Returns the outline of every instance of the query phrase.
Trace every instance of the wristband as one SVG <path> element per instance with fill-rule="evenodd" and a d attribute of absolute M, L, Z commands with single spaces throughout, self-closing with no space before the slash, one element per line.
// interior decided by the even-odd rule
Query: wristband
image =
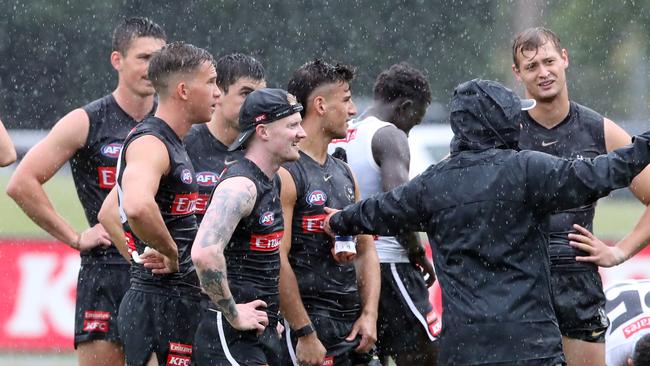
<path fill-rule="evenodd" d="M 303 327 L 293 331 L 294 335 L 298 338 L 300 338 L 308 335 L 316 331 L 312 323 L 308 323 L 307 325 Z"/>

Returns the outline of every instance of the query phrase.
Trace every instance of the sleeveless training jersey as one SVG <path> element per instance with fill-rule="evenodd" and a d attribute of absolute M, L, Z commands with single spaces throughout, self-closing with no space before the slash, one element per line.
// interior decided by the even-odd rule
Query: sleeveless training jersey
<path fill-rule="evenodd" d="M 346 150 L 348 163 L 356 175 L 362 200 L 364 199 L 383 192 L 380 172 L 380 168 L 377 164 L 372 152 L 372 140 L 376 132 L 381 128 L 392 125 L 391 123 L 380 120 L 373 116 L 357 121 L 352 121 L 348 127 L 347 137 L 344 139 L 333 140 L 328 149 L 328 153 L 333 153 L 337 147 L 342 147 Z M 375 242 L 377 253 L 381 263 L 408 263 L 409 261 L 406 250 L 399 244 L 395 237 L 389 236 L 377 236 Z"/>
<path fill-rule="evenodd" d="M 641 280 L 618 283 L 608 288 L 605 292 L 607 300 L 606 311 L 611 324 L 606 333 L 606 364 L 610 366 L 626 365 L 627 358 L 632 356 L 637 341 L 643 336 L 650 333 L 650 280 Z"/>
<path fill-rule="evenodd" d="M 138 122 L 126 113 L 117 103 L 111 93 L 84 106 L 83 110 L 87 113 L 89 120 L 89 128 L 88 135 L 85 145 L 74 154 L 70 160 L 70 164 L 75 187 L 89 225 L 92 227 L 98 223 L 97 215 L 105 198 L 115 184 L 115 178 L 116 166 L 123 142 L 128 133 Z M 114 246 L 106 248 L 97 247 L 89 251 L 80 253 L 85 264 L 89 259 L 105 262 L 124 264 L 124 260 Z M 155 103 L 151 113 L 155 112 Z"/>
<path fill-rule="evenodd" d="M 293 213 L 292 230 L 292 241 L 289 260 L 298 281 L 301 298 L 308 313 L 315 313 L 332 318 L 344 320 L 356 319 L 360 308 L 360 300 L 357 287 L 355 268 L 353 264 L 338 264 L 331 255 L 332 240 L 323 230 L 325 216 L 324 207 L 342 208 L 355 202 L 354 181 L 351 172 L 342 161 L 328 156 L 323 166 L 301 151 L 299 160 L 283 164 L 291 175 L 296 185 L 296 200 Z"/>
<path fill-rule="evenodd" d="M 198 198 L 196 202 L 196 208 L 195 213 L 199 226 L 203 218 L 209 198 L 225 167 L 231 164 L 237 159 L 242 158 L 242 151 L 238 150 L 233 152 L 228 152 L 228 147 L 219 141 L 209 130 L 207 124 L 200 124 L 193 127 L 184 139 L 184 143 L 194 168 L 199 192 Z"/>
<path fill-rule="evenodd" d="M 120 207 L 124 229 L 127 234 L 129 247 L 142 255 L 147 244 L 138 238 L 131 230 L 122 209 L 122 193 L 121 186 L 123 173 L 126 166 L 124 154 L 130 143 L 142 136 L 153 135 L 164 143 L 169 154 L 170 166 L 169 173 L 161 177 L 155 199 L 167 229 L 171 235 L 178 248 L 179 272 L 165 275 L 155 275 L 141 264 L 134 263 L 131 267 L 131 284 L 141 288 L 156 289 L 168 293 L 170 288 L 176 288 L 188 294 L 194 294 L 198 295 L 200 290 L 197 276 L 191 258 L 191 247 L 197 231 L 196 219 L 194 215 L 194 208 L 198 193 L 194 171 L 184 146 L 177 134 L 162 120 L 156 117 L 149 117 L 142 122 L 129 134 L 124 142 L 124 148 L 118 164 L 118 174 L 117 179 Z"/>
<path fill-rule="evenodd" d="M 528 113 L 522 113 L 522 128 L 520 137 L 519 146 L 522 150 L 534 150 L 544 152 L 558 157 L 575 159 L 592 158 L 606 153 L 604 130 L 604 117 L 592 110 L 574 102 L 571 102 L 568 116 L 558 125 L 551 129 L 547 129 L 533 120 Z M 550 248 L 549 252 L 552 266 L 558 266 L 576 268 L 596 268 L 594 264 L 583 262 L 576 262 L 574 257 L 587 254 L 569 246 L 568 233 L 573 232 L 572 224 L 578 224 L 592 231 L 596 203 L 588 205 L 561 212 L 551 215 L 548 226 Z"/>
<path fill-rule="evenodd" d="M 280 181 L 277 175 L 271 180 L 252 161 L 242 158 L 230 166 L 223 172 L 220 182 L 230 178 L 239 176 L 248 178 L 255 184 L 257 193 L 255 203 L 250 215 L 240 221 L 232 234 L 231 239 L 224 251 L 227 267 L 227 273 L 229 286 L 234 299 L 238 303 L 245 303 L 258 299 L 263 300 L 267 305 L 266 311 L 269 319 L 269 326 L 273 326 L 277 323 L 279 308 L 279 297 L 278 282 L 280 271 L 279 247 L 284 233 L 284 226 L 280 196 Z"/>

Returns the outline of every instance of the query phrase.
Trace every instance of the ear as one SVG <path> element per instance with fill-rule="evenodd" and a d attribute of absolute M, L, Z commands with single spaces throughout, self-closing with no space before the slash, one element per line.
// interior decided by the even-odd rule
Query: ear
<path fill-rule="evenodd" d="M 118 71 L 120 70 L 123 57 L 122 57 L 121 53 L 117 51 L 113 51 L 110 56 L 110 61 L 113 68 Z"/>
<path fill-rule="evenodd" d="M 268 126 L 264 124 L 260 124 L 255 126 L 255 134 L 261 137 L 263 140 L 268 141 L 270 138 Z"/>
<path fill-rule="evenodd" d="M 561 56 L 562 59 L 565 64 L 565 69 L 568 68 L 569 64 L 569 55 L 567 50 L 566 49 L 562 49 Z"/>
<path fill-rule="evenodd" d="M 320 116 L 324 115 L 326 110 L 326 102 L 324 97 L 322 96 L 317 96 L 313 98 L 312 104 L 314 108 L 314 111 Z"/>
<path fill-rule="evenodd" d="M 521 82 L 522 80 L 520 75 L 520 71 L 519 67 L 515 64 L 512 64 L 512 70 L 514 75 L 517 80 L 517 81 Z"/>
<path fill-rule="evenodd" d="M 176 88 L 176 92 L 178 96 L 179 96 L 181 100 L 188 100 L 190 92 L 188 85 L 183 81 L 181 81 L 177 83 Z"/>
<path fill-rule="evenodd" d="M 397 109 L 403 112 L 407 111 L 410 107 L 411 108 L 414 104 L 413 100 L 407 98 L 398 103 Z"/>

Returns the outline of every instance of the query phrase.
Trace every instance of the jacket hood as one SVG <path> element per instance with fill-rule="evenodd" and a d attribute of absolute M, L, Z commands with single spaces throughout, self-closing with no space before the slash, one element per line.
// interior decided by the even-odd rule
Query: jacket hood
<path fill-rule="evenodd" d="M 450 123 L 454 136 L 450 145 L 451 153 L 468 150 L 483 150 L 491 148 L 512 149 L 517 149 L 519 140 L 521 111 L 531 109 L 535 106 L 535 101 L 531 99 L 521 99 L 513 92 L 498 82 L 487 80 L 475 79 L 461 84 L 455 88 L 451 103 Z"/>

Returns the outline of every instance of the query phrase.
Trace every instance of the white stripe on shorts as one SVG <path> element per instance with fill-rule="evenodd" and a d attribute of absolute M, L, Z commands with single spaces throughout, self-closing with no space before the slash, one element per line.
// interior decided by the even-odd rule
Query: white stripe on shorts
<path fill-rule="evenodd" d="M 288 349 L 289 354 L 293 365 L 295 366 L 299 366 L 295 352 L 292 345 L 291 338 L 291 329 L 287 320 L 285 318 L 284 321 L 284 325 L 286 332 L 286 341 Z"/>
<path fill-rule="evenodd" d="M 409 308 L 415 316 L 423 326 L 430 340 L 433 341 L 437 338 L 431 334 L 428 324 L 426 320 L 416 307 L 412 300 L 403 283 L 396 269 L 396 263 L 390 263 L 391 272 L 403 298 L 404 298 Z"/>
<path fill-rule="evenodd" d="M 217 313 L 217 317 L 218 331 L 222 348 L 227 359 L 230 363 L 231 366 L 239 366 L 239 365 L 230 352 L 228 345 L 226 341 L 224 332 L 223 323 L 222 313 L 220 311 L 216 311 L 212 309 L 208 309 Z"/>

